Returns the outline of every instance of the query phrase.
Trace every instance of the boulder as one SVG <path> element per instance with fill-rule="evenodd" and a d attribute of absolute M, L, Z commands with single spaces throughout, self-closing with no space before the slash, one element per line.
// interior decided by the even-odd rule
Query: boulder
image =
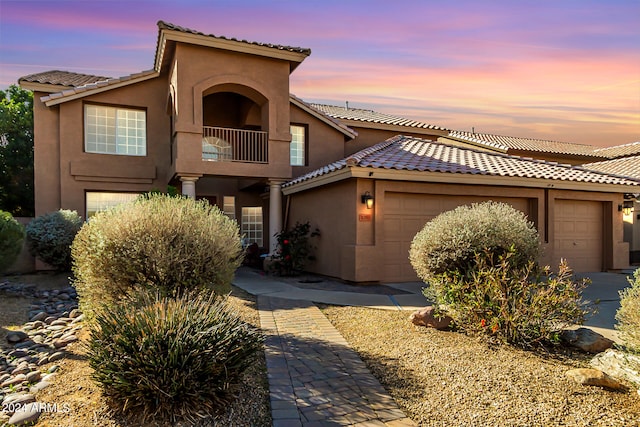
<path fill-rule="evenodd" d="M 586 368 L 579 368 L 577 369 L 573 369 L 566 372 L 566 376 L 572 379 L 576 382 L 583 385 L 596 386 L 618 391 L 626 391 L 627 387 L 615 379 L 601 371 L 596 369 Z"/>
<path fill-rule="evenodd" d="M 612 347 L 614 343 L 613 341 L 594 331 L 588 328 L 581 327 L 575 330 L 563 330 L 561 333 L 561 339 L 572 347 L 575 347 L 589 353 L 599 353 Z"/>
<path fill-rule="evenodd" d="M 25 332 L 21 331 L 9 331 L 11 332 L 7 333 L 6 338 L 7 342 L 13 344 L 21 342 L 27 339 L 29 337 L 28 336 Z"/>
<path fill-rule="evenodd" d="M 597 355 L 591 360 L 590 365 L 594 368 L 602 371 L 612 377 L 618 379 L 626 380 L 635 386 L 640 388 L 640 356 L 626 353 L 613 349 L 609 349 L 604 352 Z"/>
<path fill-rule="evenodd" d="M 435 313 L 435 308 L 432 306 L 427 306 L 423 308 L 418 310 L 411 314 L 409 318 L 414 325 L 421 326 L 429 327 L 441 330 L 449 329 L 452 322 L 452 319 L 448 316 L 437 316 Z"/>
<path fill-rule="evenodd" d="M 40 416 L 41 412 L 41 406 L 37 402 L 33 402 L 27 404 L 22 407 L 11 416 L 8 423 L 15 426 L 31 425 L 37 421 Z"/>

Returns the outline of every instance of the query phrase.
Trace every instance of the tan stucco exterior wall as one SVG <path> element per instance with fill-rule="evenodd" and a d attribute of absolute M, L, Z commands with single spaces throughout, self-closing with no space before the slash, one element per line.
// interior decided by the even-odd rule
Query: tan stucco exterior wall
<path fill-rule="evenodd" d="M 317 261 L 309 266 L 310 271 L 344 280 L 363 283 L 380 282 L 384 276 L 384 232 L 385 192 L 456 196 L 465 197 L 471 196 L 488 199 L 497 198 L 502 200 L 512 198 L 521 206 L 524 198 L 528 210 L 527 214 L 537 227 L 541 238 L 542 252 L 540 263 L 556 269 L 563 254 L 554 254 L 554 208 L 557 199 L 602 201 L 604 226 L 603 231 L 605 269 L 620 269 L 628 266 L 628 244 L 623 242 L 621 213 L 617 212 L 617 205 L 622 199 L 622 194 L 558 190 L 546 190 L 539 188 L 527 188 L 496 186 L 425 183 L 350 178 L 346 180 L 291 195 L 290 224 L 309 219 L 321 229 L 322 237 L 318 240 Z M 374 207 L 370 211 L 359 201 L 366 190 L 374 196 Z"/>

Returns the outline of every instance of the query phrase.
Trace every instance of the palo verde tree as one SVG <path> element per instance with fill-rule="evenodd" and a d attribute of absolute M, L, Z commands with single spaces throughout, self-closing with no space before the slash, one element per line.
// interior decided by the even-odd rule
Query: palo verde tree
<path fill-rule="evenodd" d="M 34 216 L 34 177 L 33 154 L 34 135 L 33 112 L 33 93 L 16 85 L 12 85 L 5 91 L 0 90 L 0 210 L 8 211 L 14 216 Z"/>

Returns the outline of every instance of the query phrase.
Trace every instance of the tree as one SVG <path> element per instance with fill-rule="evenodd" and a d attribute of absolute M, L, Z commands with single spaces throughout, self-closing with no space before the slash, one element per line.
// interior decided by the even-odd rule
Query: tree
<path fill-rule="evenodd" d="M 34 150 L 33 93 L 16 85 L 12 85 L 5 91 L 0 91 L 0 209 L 10 212 L 14 216 L 34 216 L 34 177 L 33 154 Z"/>

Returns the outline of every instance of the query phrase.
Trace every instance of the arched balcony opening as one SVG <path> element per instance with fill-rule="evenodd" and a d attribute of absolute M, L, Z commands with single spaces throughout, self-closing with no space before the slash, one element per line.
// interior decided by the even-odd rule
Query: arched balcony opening
<path fill-rule="evenodd" d="M 203 119 L 202 159 L 208 161 L 225 161 L 249 163 L 268 163 L 268 103 L 266 98 L 256 91 L 245 86 L 228 84 L 214 87 L 203 93 L 202 105 Z"/>

